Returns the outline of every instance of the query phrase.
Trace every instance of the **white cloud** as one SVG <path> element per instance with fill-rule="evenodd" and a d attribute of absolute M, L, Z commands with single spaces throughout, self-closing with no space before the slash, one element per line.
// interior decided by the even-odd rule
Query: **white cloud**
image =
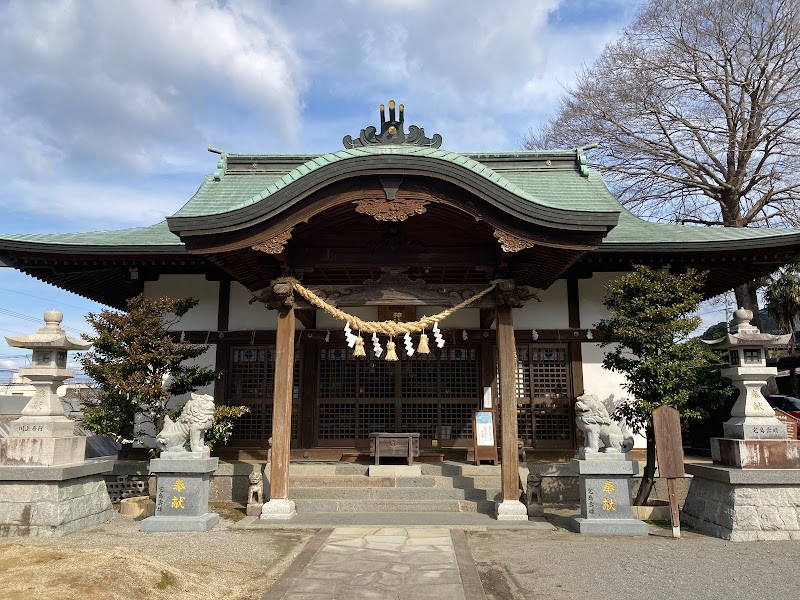
<path fill-rule="evenodd" d="M 176 211 L 187 199 L 168 192 L 148 189 L 142 186 L 109 184 L 61 180 L 44 183 L 30 180 L 16 179 L 8 182 L 0 197 L 0 209 L 19 211 L 28 215 L 33 219 L 51 217 L 55 212 L 59 215 L 57 223 L 48 223 L 50 228 L 62 230 L 72 225 L 76 231 L 84 231 L 93 228 L 112 228 L 124 226 L 150 225 L 159 222 Z"/>
<path fill-rule="evenodd" d="M 159 170 L 163 154 L 188 144 L 204 145 L 205 124 L 233 103 L 238 111 L 252 116 L 263 125 L 288 140 L 297 134 L 300 123 L 300 98 L 307 85 L 302 64 L 295 51 L 291 37 L 263 5 L 256 2 L 221 3 L 210 0 L 95 0 L 44 2 L 13 1 L 0 8 L 0 72 L 7 92 L 0 98 L 0 107 L 8 119 L 0 123 L 0 133 L 19 140 L 25 166 L 38 173 L 54 158 L 74 164 L 89 160 L 97 167 L 112 165 L 143 172 Z"/>

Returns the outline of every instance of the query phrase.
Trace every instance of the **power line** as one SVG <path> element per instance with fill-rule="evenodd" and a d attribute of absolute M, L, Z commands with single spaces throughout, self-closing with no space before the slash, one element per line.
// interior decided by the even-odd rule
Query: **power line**
<path fill-rule="evenodd" d="M 41 317 L 38 318 L 33 316 L 17 312 L 12 310 L 0 307 L 0 314 L 27 321 L 32 322 L 39 324 L 43 321 Z M 84 331 L 73 327 L 61 325 L 62 329 L 74 332 L 79 334 L 84 333 Z"/>
<path fill-rule="evenodd" d="M 8 288 L 0 287 L 0 290 L 14 293 L 46 301 L 54 304 L 55 305 L 67 306 L 81 310 L 86 310 L 86 307 L 83 307 L 67 303 L 60 300 L 56 301 L 52 299 L 27 293 L 26 292 L 22 292 Z"/>

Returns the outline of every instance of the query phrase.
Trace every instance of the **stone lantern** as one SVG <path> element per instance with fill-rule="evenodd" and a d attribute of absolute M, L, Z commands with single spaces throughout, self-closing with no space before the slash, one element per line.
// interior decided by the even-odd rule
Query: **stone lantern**
<path fill-rule="evenodd" d="M 6 337 L 7 344 L 12 347 L 32 349 L 32 367 L 20 369 L 20 375 L 30 380 L 35 389 L 33 396 L 21 412 L 22 416 L 11 424 L 10 438 L 47 438 L 47 442 L 38 442 L 36 455 L 29 455 L 26 463 L 47 466 L 83 462 L 86 438 L 74 436 L 74 422 L 66 417 L 57 392 L 58 387 L 66 380 L 75 376 L 75 372 L 66 368 L 68 350 L 87 350 L 92 344 L 68 336 L 60 326 L 64 314 L 55 309 L 44 313 L 45 326 L 35 333 L 14 337 Z"/>
<path fill-rule="evenodd" d="M 721 370 L 721 374 L 731 380 L 739 391 L 739 396 L 724 427 L 724 437 L 710 439 L 713 464 L 686 464 L 685 471 L 693 476 L 681 513 L 682 522 L 704 533 L 734 541 L 797 539 L 797 515 L 794 497 L 800 484 L 800 440 L 787 440 L 786 426 L 779 421 L 761 391 L 768 377 L 776 374 L 777 369 L 766 367 L 766 348 L 786 344 L 790 336 L 766 335 L 750 324 L 753 312 L 741 308 L 734 313 L 734 322 L 727 336 L 707 342 L 711 347 L 729 351 L 730 366 Z"/>
<path fill-rule="evenodd" d="M 731 413 L 731 417 L 723 426 L 724 438 L 741 440 L 758 439 L 786 439 L 786 426 L 778 420 L 772 408 L 761 393 L 762 387 L 766 385 L 768 377 L 776 375 L 778 369 L 766 366 L 766 348 L 784 345 L 788 342 L 790 334 L 779 336 L 763 333 L 749 322 L 753 316 L 752 311 L 741 308 L 734 312 L 733 324 L 725 337 L 705 342 L 714 349 L 728 350 L 730 367 L 721 369 L 721 375 L 731 380 L 740 393 Z"/>
<path fill-rule="evenodd" d="M 0 536 L 62 535 L 107 521 L 114 513 L 102 474 L 113 469 L 113 460 L 85 460 L 86 437 L 75 435 L 75 423 L 66 417 L 56 390 L 65 380 L 75 376 L 74 371 L 67 369 L 67 352 L 71 350 L 86 350 L 92 345 L 68 336 L 60 326 L 63 316 L 61 312 L 54 310 L 44 313 L 45 326 L 32 334 L 5 338 L 11 347 L 32 349 L 32 367 L 20 369 L 20 374 L 31 381 L 35 389 L 33 396 L 21 412 L 21 417 L 11 423 L 9 436 L 0 440 Z"/>

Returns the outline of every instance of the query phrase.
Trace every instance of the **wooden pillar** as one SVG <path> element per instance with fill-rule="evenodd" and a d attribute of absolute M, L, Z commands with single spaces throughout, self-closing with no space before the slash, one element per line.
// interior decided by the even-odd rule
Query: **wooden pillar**
<path fill-rule="evenodd" d="M 270 500 L 262 506 L 261 519 L 287 520 L 296 515 L 295 504 L 288 496 L 288 490 L 291 434 L 295 322 L 294 304 L 291 285 L 286 284 L 276 284 L 273 288 L 273 299 L 267 306 L 278 310 L 276 341 L 273 405 L 272 444 L 272 458 L 270 476 Z"/>
<path fill-rule="evenodd" d="M 291 431 L 295 320 L 294 307 L 279 309 L 277 324 L 273 408 L 272 439 L 272 455 L 270 489 L 270 499 L 288 499 L 288 486 Z"/>
<path fill-rule="evenodd" d="M 517 448 L 518 431 L 517 426 L 516 375 L 516 349 L 512 309 L 524 306 L 525 298 L 520 296 L 519 291 L 513 280 L 506 280 L 498 283 L 497 298 L 496 332 L 499 378 L 500 406 L 502 425 L 501 437 L 502 445 L 501 457 L 502 501 L 496 505 L 497 520 L 528 520 L 528 507 L 520 501 L 518 453 Z"/>
<path fill-rule="evenodd" d="M 515 343 L 512 310 L 510 306 L 504 305 L 497 308 L 497 327 L 496 331 L 499 374 L 499 388 L 501 403 L 502 430 L 501 435 L 502 447 L 501 458 L 503 501 L 511 500 L 515 501 L 519 500 L 518 474 L 517 429 L 516 374 Z"/>

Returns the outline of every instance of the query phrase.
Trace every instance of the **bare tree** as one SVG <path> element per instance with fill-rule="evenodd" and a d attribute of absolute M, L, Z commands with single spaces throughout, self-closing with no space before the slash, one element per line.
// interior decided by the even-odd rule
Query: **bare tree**
<path fill-rule="evenodd" d="M 595 63 L 581 72 L 574 86 L 567 88 L 557 115 L 545 127 L 530 134 L 524 145 L 529 148 L 582 146 L 595 140 L 601 147 L 591 157 L 623 204 L 644 218 L 688 224 L 731 227 L 799 226 L 800 220 L 797 201 L 800 196 L 800 22 L 800 0 L 649 0 L 618 40 L 608 45 Z M 757 312 L 754 283 L 736 290 L 737 302 Z"/>

